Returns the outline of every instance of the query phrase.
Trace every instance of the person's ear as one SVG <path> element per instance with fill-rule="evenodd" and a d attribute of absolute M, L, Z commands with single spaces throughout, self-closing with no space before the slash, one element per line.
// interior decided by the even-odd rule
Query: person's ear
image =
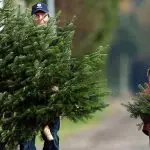
<path fill-rule="evenodd" d="M 147 76 L 150 81 L 150 68 L 148 68 L 147 71 Z"/>

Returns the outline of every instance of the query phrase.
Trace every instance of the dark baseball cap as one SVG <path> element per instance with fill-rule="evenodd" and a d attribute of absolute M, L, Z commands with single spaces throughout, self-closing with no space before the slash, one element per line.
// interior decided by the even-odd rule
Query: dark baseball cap
<path fill-rule="evenodd" d="M 32 15 L 39 11 L 41 11 L 45 13 L 49 13 L 48 6 L 48 5 L 41 2 L 38 3 L 32 6 L 32 12 L 31 13 Z"/>

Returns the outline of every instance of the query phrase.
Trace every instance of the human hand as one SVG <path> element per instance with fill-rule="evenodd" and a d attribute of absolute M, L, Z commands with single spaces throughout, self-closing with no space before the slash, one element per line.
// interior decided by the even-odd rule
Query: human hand
<path fill-rule="evenodd" d="M 59 91 L 59 87 L 58 86 L 54 86 L 50 89 L 54 92 L 58 92 Z"/>

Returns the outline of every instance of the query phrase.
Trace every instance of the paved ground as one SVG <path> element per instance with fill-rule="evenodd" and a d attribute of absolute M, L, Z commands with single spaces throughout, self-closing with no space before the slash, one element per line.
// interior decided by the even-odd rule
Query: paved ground
<path fill-rule="evenodd" d="M 116 101 L 115 99 L 115 103 L 111 104 L 110 107 L 112 107 L 114 111 L 110 115 L 105 117 L 104 121 L 102 122 L 96 127 L 86 131 L 79 133 L 76 134 L 71 137 L 61 145 L 61 149 L 59 150 L 148 150 L 150 149 L 148 144 L 149 142 L 148 137 L 143 134 L 142 131 L 138 131 L 136 124 L 142 122 L 139 120 L 135 120 L 130 118 L 128 113 L 126 111 L 123 106 L 120 105 L 121 101 Z"/>
<path fill-rule="evenodd" d="M 124 101 L 122 97 L 117 100 L 111 100 L 115 102 L 113 103 L 108 107 L 111 107 L 112 113 L 107 116 L 105 116 L 104 120 L 101 122 L 95 127 L 85 131 L 80 132 L 82 133 L 77 133 L 75 134 L 63 143 L 62 142 L 61 146 L 60 150 L 149 150 L 149 142 L 148 137 L 143 134 L 142 131 L 138 131 L 136 124 L 142 122 L 139 120 L 135 120 L 130 118 L 128 113 L 123 106 L 119 105 Z M 42 145 L 38 145 L 36 150 L 42 150 Z M 129 99 L 126 96 L 125 99 Z"/>

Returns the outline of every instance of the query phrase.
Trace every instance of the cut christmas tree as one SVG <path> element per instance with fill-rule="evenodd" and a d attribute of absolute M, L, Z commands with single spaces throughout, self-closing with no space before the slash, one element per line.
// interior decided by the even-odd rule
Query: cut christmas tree
<path fill-rule="evenodd" d="M 146 83 L 143 85 L 139 85 L 140 92 L 139 92 L 134 96 L 132 100 L 134 101 L 132 102 L 128 102 L 128 104 L 123 104 L 127 109 L 127 111 L 131 114 L 129 115 L 133 118 L 141 118 L 143 123 L 138 125 L 141 125 L 139 126 L 143 125 L 143 130 L 144 134 L 148 135 L 149 137 L 150 127 L 150 88 L 148 84 Z"/>
<path fill-rule="evenodd" d="M 50 18 L 49 22 L 47 27 L 34 25 L 32 17 L 28 11 L 22 14 L 18 11 L 14 10 L 10 5 L 11 0 L 9 0 L 0 11 L 0 25 L 2 29 L 0 32 L 0 124 L 1 128 L 0 133 L 0 142 L 5 142 L 7 150 L 12 150 L 21 141 L 27 140 L 36 135 L 39 131 L 43 129 L 43 126 L 54 119 L 58 116 L 64 116 L 74 121 L 88 119 L 92 114 L 98 110 L 102 111 L 107 105 L 104 100 L 104 99 L 108 94 L 104 69 L 107 55 L 107 47 L 99 47 L 94 53 L 78 58 L 74 58 L 71 56 L 72 44 L 72 40 L 74 32 L 74 27 L 72 22 L 64 27 L 56 27 L 57 22 L 56 19 Z M 55 92 L 51 89 L 55 86 L 59 86 L 59 92 Z"/>

